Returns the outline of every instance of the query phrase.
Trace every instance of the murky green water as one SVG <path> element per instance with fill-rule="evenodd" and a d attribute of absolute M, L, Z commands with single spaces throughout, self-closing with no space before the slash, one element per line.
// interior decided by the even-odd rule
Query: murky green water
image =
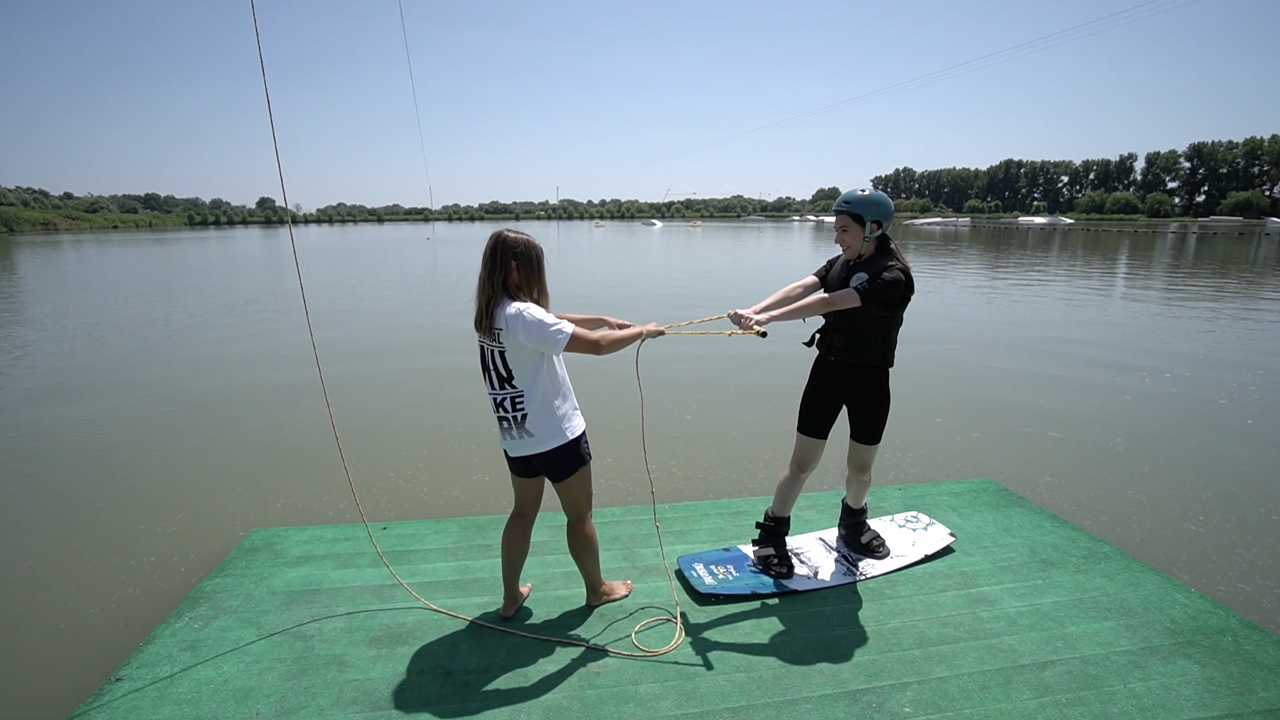
<path fill-rule="evenodd" d="M 282 228 L 29 236 L 0 240 L 0 594 L 0 695 L 24 717 L 63 717 L 90 693 L 253 526 L 359 521 L 339 462 L 312 359 L 288 238 Z M 1272 629 L 1280 631 L 1280 442 L 1280 235 L 1231 227 L 1222 235 L 1075 228 L 1070 230 L 906 229 L 896 233 L 916 271 L 918 295 L 908 314 L 893 380 L 894 409 L 876 468 L 877 485 L 989 476 Z M 469 305 L 480 249 L 492 225 L 299 227 L 297 238 L 314 328 L 346 456 L 370 518 L 390 519 L 505 512 L 509 489 L 477 368 Z M 814 324 L 771 325 L 770 338 L 673 335 L 644 344 L 641 356 L 649 455 L 660 502 L 769 494 L 791 447 L 796 406 L 812 354 L 800 345 Z M 829 228 L 805 224 L 710 223 L 700 228 L 611 222 L 599 229 L 588 223 L 522 223 L 548 248 L 554 309 L 670 324 L 743 307 L 813 270 L 834 252 Z M 568 364 L 593 437 L 600 505 L 649 503 L 640 445 L 634 350 L 602 358 L 569 355 Z M 808 486 L 818 491 L 842 486 L 841 453 L 828 455 Z M 745 518 L 725 539 L 748 538 L 754 518 Z"/>

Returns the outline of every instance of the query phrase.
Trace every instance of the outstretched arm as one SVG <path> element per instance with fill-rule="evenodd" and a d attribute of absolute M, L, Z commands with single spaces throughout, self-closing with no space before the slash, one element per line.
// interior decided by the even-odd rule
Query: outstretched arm
<path fill-rule="evenodd" d="M 743 318 L 749 315 L 754 316 L 778 308 L 790 306 L 820 289 L 822 285 L 819 279 L 813 275 L 809 275 L 782 288 L 764 300 L 744 310 L 735 310 L 729 313 L 730 320 L 741 327 Z"/>
<path fill-rule="evenodd" d="M 603 328 L 618 330 L 633 327 L 632 323 L 605 316 L 591 315 L 581 315 L 562 313 L 556 313 L 555 317 L 569 322 L 580 328 L 587 330 L 595 330 Z"/>
<path fill-rule="evenodd" d="M 823 293 L 812 296 L 778 309 L 760 313 L 746 314 L 740 326 L 744 329 L 755 329 L 776 321 L 785 321 L 801 319 L 822 314 L 862 306 L 861 297 L 857 289 L 847 288 L 831 293 Z"/>
<path fill-rule="evenodd" d="M 596 332 L 588 331 L 582 327 L 576 327 L 564 348 L 565 352 L 595 355 L 608 355 L 623 349 L 643 339 L 657 337 L 665 334 L 665 329 L 654 322 L 643 326 L 629 325 L 624 329 L 606 329 Z"/>

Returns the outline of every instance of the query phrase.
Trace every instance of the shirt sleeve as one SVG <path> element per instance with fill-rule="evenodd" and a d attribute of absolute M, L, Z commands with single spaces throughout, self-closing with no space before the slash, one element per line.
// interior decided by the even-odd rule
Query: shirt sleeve
<path fill-rule="evenodd" d="M 508 332 L 512 333 L 518 341 L 540 352 L 551 355 L 559 354 L 563 351 L 575 327 L 573 323 L 556 317 L 542 308 L 532 303 L 520 303 L 508 317 Z"/>
<path fill-rule="evenodd" d="M 873 278 L 856 283 L 852 286 L 858 293 L 863 304 L 893 304 L 900 300 L 905 288 L 905 278 L 901 271 L 895 268 L 890 268 Z"/>

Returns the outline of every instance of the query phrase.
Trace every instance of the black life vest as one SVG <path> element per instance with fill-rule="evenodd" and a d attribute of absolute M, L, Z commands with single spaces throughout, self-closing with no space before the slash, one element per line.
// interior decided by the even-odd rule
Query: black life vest
<path fill-rule="evenodd" d="M 823 283 L 823 291 L 829 294 L 852 287 L 852 279 L 857 275 L 865 274 L 866 278 L 857 284 L 864 287 L 889 269 L 896 269 L 904 275 L 905 283 L 902 296 L 890 304 L 871 303 L 848 309 L 824 313 L 824 322 L 804 344 L 808 347 L 816 346 L 821 355 L 840 362 L 889 368 L 893 367 L 898 336 L 906 309 L 914 293 L 914 281 L 910 271 L 888 253 L 878 253 L 859 261 L 841 260 L 833 264 Z"/>

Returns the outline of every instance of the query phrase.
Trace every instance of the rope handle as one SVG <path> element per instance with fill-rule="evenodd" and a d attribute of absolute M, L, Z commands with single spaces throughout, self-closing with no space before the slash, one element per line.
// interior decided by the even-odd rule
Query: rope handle
<path fill-rule="evenodd" d="M 768 334 L 762 327 L 749 330 L 712 330 L 690 331 L 670 330 L 670 329 L 722 319 L 728 317 L 727 313 L 714 316 L 670 324 L 663 327 L 671 334 L 711 335 L 715 334 L 732 335 L 756 335 L 762 338 L 767 338 Z"/>

